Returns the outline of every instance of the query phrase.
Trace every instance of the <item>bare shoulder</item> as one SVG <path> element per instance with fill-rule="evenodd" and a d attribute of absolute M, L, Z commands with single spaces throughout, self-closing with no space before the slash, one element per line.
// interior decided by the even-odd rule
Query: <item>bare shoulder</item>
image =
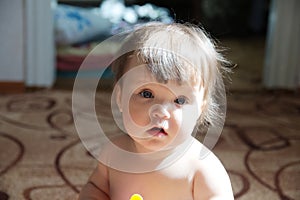
<path fill-rule="evenodd" d="M 234 199 L 230 180 L 228 175 L 223 165 L 216 155 L 199 142 L 195 141 L 192 148 L 194 152 L 193 153 L 197 152 L 198 158 L 193 160 L 195 168 L 194 171 L 193 187 L 194 199 L 198 200 L 203 199 L 225 199 L 227 200 Z"/>
<path fill-rule="evenodd" d="M 82 188 L 79 195 L 78 200 L 105 200 L 109 200 L 109 184 L 107 172 L 107 167 L 102 164 L 99 162 L 96 168 L 93 172 L 88 181 Z"/>
<path fill-rule="evenodd" d="M 102 147 L 97 158 L 98 162 L 98 163 L 92 174 L 89 179 L 88 183 L 92 184 L 94 187 L 108 195 L 109 192 L 109 182 L 111 169 L 110 166 L 110 161 L 111 163 L 115 156 L 116 158 L 116 153 L 114 145 L 121 147 L 125 146 L 128 144 L 128 140 L 126 136 L 118 136 L 109 141 L 105 144 L 104 143 Z"/>
<path fill-rule="evenodd" d="M 98 164 L 91 176 L 90 175 L 89 182 L 91 182 L 96 187 L 106 193 L 109 193 L 109 188 L 108 167 L 100 162 L 98 162 Z"/>

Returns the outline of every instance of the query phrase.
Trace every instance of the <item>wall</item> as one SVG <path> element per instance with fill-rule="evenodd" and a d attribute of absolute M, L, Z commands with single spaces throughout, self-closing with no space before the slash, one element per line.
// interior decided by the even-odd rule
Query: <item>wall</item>
<path fill-rule="evenodd" d="M 15 92 L 24 91 L 24 86 L 45 87 L 51 87 L 55 79 L 55 64 L 53 20 L 53 14 L 51 8 L 51 0 L 0 0 L 0 73 L 0 93 Z"/>
<path fill-rule="evenodd" d="M 1 0 L 0 3 L 0 65 L 0 82 L 24 82 L 24 55 L 23 51 L 24 47 L 23 32 L 23 28 L 24 24 L 22 19 L 23 19 L 23 0 Z"/>

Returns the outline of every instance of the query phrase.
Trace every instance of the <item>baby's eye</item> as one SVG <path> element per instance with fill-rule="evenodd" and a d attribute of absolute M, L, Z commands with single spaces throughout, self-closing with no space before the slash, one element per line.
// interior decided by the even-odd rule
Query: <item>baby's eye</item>
<path fill-rule="evenodd" d="M 184 97 L 179 97 L 173 101 L 176 102 L 174 103 L 181 105 L 183 105 L 187 103 L 187 99 Z"/>
<path fill-rule="evenodd" d="M 142 97 L 147 98 L 154 98 L 154 97 L 151 91 L 145 90 L 139 93 Z"/>

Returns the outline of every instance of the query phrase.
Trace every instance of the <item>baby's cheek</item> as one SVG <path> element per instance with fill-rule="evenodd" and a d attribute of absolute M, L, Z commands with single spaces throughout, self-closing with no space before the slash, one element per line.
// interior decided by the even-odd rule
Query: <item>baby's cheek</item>
<path fill-rule="evenodd" d="M 195 106 L 186 106 L 184 110 L 183 111 L 183 118 L 182 122 L 183 126 L 182 129 L 184 129 L 184 131 L 188 133 L 192 133 L 193 130 L 195 126 L 200 115 L 200 110 L 199 112 L 198 106 L 194 105 Z"/>
<path fill-rule="evenodd" d="M 129 112 L 130 116 L 134 123 L 140 126 L 146 126 L 150 123 L 150 119 L 148 110 L 148 106 L 136 104 L 132 104 L 131 106 L 130 104 Z"/>
<path fill-rule="evenodd" d="M 180 124 L 181 126 L 183 118 L 183 114 L 182 109 L 174 109 L 172 113 L 171 112 L 171 117 L 175 122 L 176 120 L 176 124 Z"/>
<path fill-rule="evenodd" d="M 183 111 L 183 114 L 186 119 L 187 116 L 190 120 L 188 121 L 195 121 L 199 118 L 201 111 L 202 113 L 201 105 L 197 104 L 192 104 L 194 105 L 186 105 Z"/>

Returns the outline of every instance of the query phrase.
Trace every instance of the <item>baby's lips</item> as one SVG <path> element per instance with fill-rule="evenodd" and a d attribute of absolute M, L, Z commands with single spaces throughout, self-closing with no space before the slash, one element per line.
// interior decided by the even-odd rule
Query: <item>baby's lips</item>
<path fill-rule="evenodd" d="M 165 136 L 169 134 L 162 128 L 156 127 L 154 127 L 152 128 L 151 129 L 147 131 L 150 135 L 155 136 Z"/>

